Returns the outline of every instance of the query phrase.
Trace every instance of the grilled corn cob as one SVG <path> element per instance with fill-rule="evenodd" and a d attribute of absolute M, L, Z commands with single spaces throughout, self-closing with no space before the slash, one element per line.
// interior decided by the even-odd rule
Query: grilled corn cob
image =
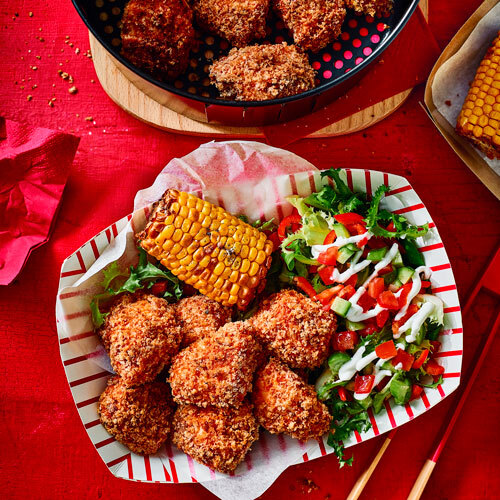
<path fill-rule="evenodd" d="M 490 158 L 500 158 L 500 37 L 500 31 L 489 48 L 477 71 L 457 120 L 456 130 L 458 134 L 465 137 Z"/>
<path fill-rule="evenodd" d="M 239 309 L 245 309 L 253 298 L 258 288 L 264 286 L 266 274 L 271 262 L 273 244 L 263 233 L 230 214 L 223 209 L 187 193 L 169 189 L 157 203 L 152 212 L 145 230 L 136 236 L 141 240 L 140 245 L 151 255 L 155 257 L 178 278 L 194 287 L 203 294 L 227 306 L 237 304 Z"/>

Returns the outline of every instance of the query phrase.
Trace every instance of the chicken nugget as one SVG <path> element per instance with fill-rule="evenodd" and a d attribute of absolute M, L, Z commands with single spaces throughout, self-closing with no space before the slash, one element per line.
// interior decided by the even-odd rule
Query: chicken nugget
<path fill-rule="evenodd" d="M 193 343 L 175 357 L 171 366 L 169 379 L 174 399 L 178 404 L 195 404 L 202 407 L 211 406 L 223 407 L 240 405 L 247 393 L 251 390 L 253 375 L 257 365 L 261 347 L 254 338 L 254 333 L 250 326 L 243 322 L 226 323 L 216 332 Z"/>
<path fill-rule="evenodd" d="M 355 12 L 364 14 L 372 16 L 379 15 L 387 14 L 391 12 L 393 8 L 393 0 L 345 0 L 346 7 L 354 9 Z"/>
<path fill-rule="evenodd" d="M 136 66 L 146 71 L 159 79 L 169 80 L 174 79 L 186 70 L 189 60 L 189 53 L 195 44 L 195 32 L 192 25 L 193 13 L 183 0 L 130 0 L 125 7 L 123 14 L 121 34 L 122 46 L 122 54 Z"/>
<path fill-rule="evenodd" d="M 144 454 L 155 454 L 169 436 L 173 428 L 174 407 L 167 384 L 160 382 L 151 382 L 135 388 L 129 387 L 116 375 L 110 379 L 106 388 L 99 398 L 98 409 L 100 421 L 108 433 L 135 453 Z"/>
<path fill-rule="evenodd" d="M 219 303 L 203 295 L 194 295 L 194 296 L 183 298 L 176 305 L 176 311 L 181 326 L 183 339 L 182 345 L 187 346 L 203 337 L 216 331 L 225 324 L 231 320 L 231 309 L 223 306 Z"/>
<path fill-rule="evenodd" d="M 243 47 L 249 44 L 250 40 L 264 38 L 266 34 L 266 18 L 269 12 L 270 0 L 193 0 L 192 5 L 196 18 L 200 26 L 207 31 L 218 35 L 226 39 L 233 45 L 237 47 Z"/>
<path fill-rule="evenodd" d="M 255 328 L 257 337 L 270 352 L 293 368 L 314 368 L 320 366 L 326 358 L 331 338 L 336 329 L 336 319 L 334 314 L 329 311 L 324 311 L 320 303 L 316 302 L 296 291 L 288 288 L 272 295 L 262 301 L 255 315 L 247 321 Z"/>
<path fill-rule="evenodd" d="M 126 385 L 138 385 L 153 380 L 164 367 L 169 365 L 173 356 L 177 354 L 182 336 L 180 327 L 175 312 L 174 306 L 168 304 L 165 300 L 149 294 L 124 294 L 113 305 L 102 326 L 97 332 L 109 354 L 112 367 L 122 378 Z"/>
<path fill-rule="evenodd" d="M 330 426 L 331 418 L 327 407 L 318 399 L 313 386 L 309 385 L 278 360 L 271 358 L 266 366 L 257 373 L 252 398 L 254 405 L 254 413 L 259 424 L 273 434 L 285 433 L 302 441 L 314 438 L 319 438 L 327 432 Z"/>
<path fill-rule="evenodd" d="M 221 97 L 243 101 L 260 101 L 280 98 L 299 94 L 315 87 L 315 72 L 311 66 L 306 55 L 298 52 L 295 46 L 289 46 L 285 42 L 281 44 L 256 46 L 251 46 L 240 49 L 232 49 L 226 57 L 222 57 L 210 67 L 210 79 L 220 92 Z"/>
<path fill-rule="evenodd" d="M 246 401 L 237 408 L 219 408 L 211 407 L 203 408 L 193 405 L 180 406 L 175 413 L 174 420 L 173 443 L 180 449 L 198 462 L 222 473 L 232 473 L 242 461 L 252 445 L 259 438 L 258 425 L 252 413 L 250 404 Z"/>
<path fill-rule="evenodd" d="M 283 20 L 284 24 L 291 32 L 295 43 L 305 50 L 310 50 L 313 52 L 317 52 L 339 37 L 346 12 L 344 5 L 344 0 L 274 0 L 274 9 Z"/>

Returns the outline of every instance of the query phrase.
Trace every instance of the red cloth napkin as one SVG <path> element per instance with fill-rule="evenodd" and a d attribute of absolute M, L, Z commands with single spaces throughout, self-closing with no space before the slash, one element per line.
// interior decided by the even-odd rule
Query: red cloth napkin
<path fill-rule="evenodd" d="M 262 128 L 268 143 L 274 146 L 285 146 L 367 107 L 415 86 L 426 79 L 440 53 L 439 48 L 419 8 L 412 17 L 402 31 L 394 41 L 385 51 L 378 62 L 374 62 L 360 82 L 343 96 L 317 112 L 283 124 L 268 126 Z"/>
<path fill-rule="evenodd" d="M 6 285 L 12 282 L 22 269 L 32 250 L 44 243 L 48 240 L 53 220 L 57 211 L 79 141 L 78 137 L 42 128 L 36 128 L 0 118 L 0 130 L 4 129 L 4 133 L 0 135 L 0 285 Z"/>

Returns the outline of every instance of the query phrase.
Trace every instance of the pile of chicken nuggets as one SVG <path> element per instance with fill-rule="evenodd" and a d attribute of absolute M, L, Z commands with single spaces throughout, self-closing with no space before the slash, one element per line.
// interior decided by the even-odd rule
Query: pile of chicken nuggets
<path fill-rule="evenodd" d="M 211 83 L 217 87 L 222 98 L 246 101 L 258 101 L 286 97 L 304 92 L 316 87 L 315 74 L 305 51 L 318 52 L 339 37 L 346 14 L 346 8 L 352 8 L 355 12 L 373 16 L 384 14 L 392 10 L 394 0 L 129 0 L 122 17 L 122 54 L 135 64 L 160 79 L 171 80 L 185 72 L 189 64 L 190 52 L 200 42 L 194 25 L 206 32 L 226 39 L 232 47 L 228 55 L 214 62 L 208 69 Z M 269 32 L 268 21 L 273 10 L 281 20 L 292 36 L 294 44 L 290 45 L 285 43 L 249 45 L 264 39 Z"/>
<path fill-rule="evenodd" d="M 195 460 L 221 473 L 231 473 L 237 468 L 259 436 L 259 426 L 274 434 L 284 433 L 302 441 L 319 438 L 329 430 L 331 417 L 326 406 L 318 400 L 315 390 L 301 376 L 304 370 L 317 368 L 325 361 L 330 341 L 336 327 L 335 314 L 322 308 L 320 304 L 294 290 L 283 290 L 262 300 L 253 316 L 245 321 L 231 321 L 231 310 L 202 295 L 186 296 L 174 305 L 149 293 L 125 294 L 112 304 L 104 324 L 98 331 L 117 375 L 111 378 L 99 401 L 99 413 L 102 424 L 110 434 L 134 452 L 142 454 L 153 454 L 168 440 Z"/>

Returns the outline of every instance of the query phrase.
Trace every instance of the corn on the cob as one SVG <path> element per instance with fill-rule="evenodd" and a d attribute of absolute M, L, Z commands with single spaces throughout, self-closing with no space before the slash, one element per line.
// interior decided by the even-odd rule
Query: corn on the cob
<path fill-rule="evenodd" d="M 457 120 L 456 130 L 458 134 L 465 137 L 490 158 L 500 158 L 500 37 L 500 31 L 489 48 L 477 71 Z"/>
<path fill-rule="evenodd" d="M 270 265 L 273 244 L 265 234 L 218 207 L 191 194 L 169 189 L 157 203 L 152 212 L 145 230 L 137 236 L 140 240 L 140 245 L 151 255 L 155 257 L 178 278 L 194 287 L 203 294 L 227 306 L 237 304 L 238 308 L 245 309 L 253 298 L 259 286 L 263 287 L 265 283 L 265 276 Z"/>

